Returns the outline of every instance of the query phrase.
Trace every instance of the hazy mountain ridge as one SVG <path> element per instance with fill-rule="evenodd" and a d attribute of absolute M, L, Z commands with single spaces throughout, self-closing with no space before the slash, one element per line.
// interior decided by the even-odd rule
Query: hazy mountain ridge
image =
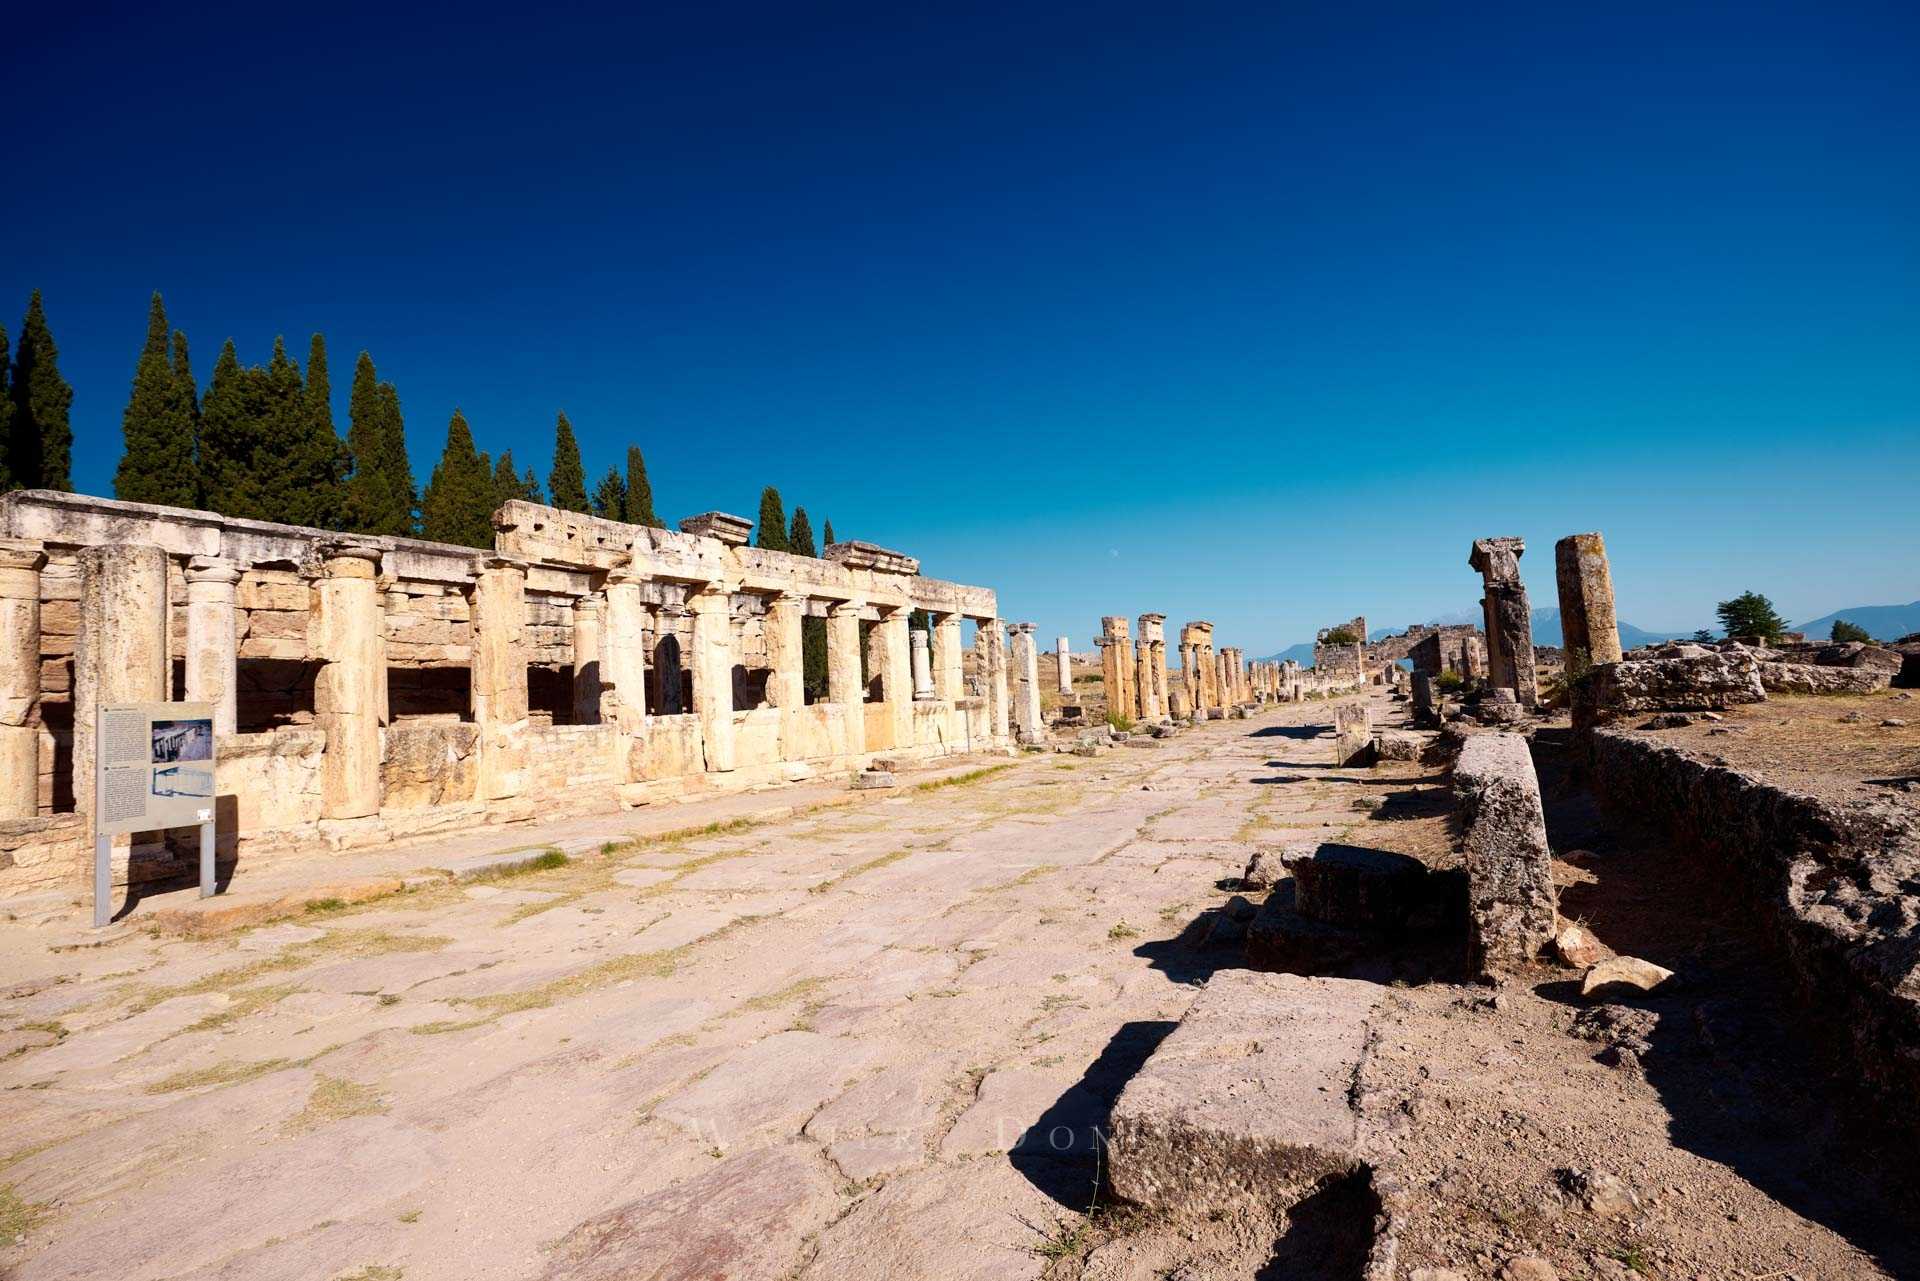
<path fill-rule="evenodd" d="M 1838 610 L 1807 622 L 1791 624 L 1791 629 L 1805 633 L 1810 640 L 1827 638 L 1835 620 L 1843 619 L 1865 629 L 1874 639 L 1885 642 L 1920 631 L 1920 600 L 1906 604 L 1861 606 Z M 1544 608 L 1531 611 L 1534 640 L 1537 645 L 1559 647 L 1564 643 L 1558 608 Z M 1621 621 L 1618 626 L 1625 649 L 1692 636 L 1692 631 L 1655 632 Z M 1259 661 L 1283 661 L 1290 658 L 1307 667 L 1313 663 L 1313 643 L 1304 641 Z M 1429 625 L 1479 624 L 1482 618 L 1479 610 L 1462 610 L 1428 620 Z M 1368 638 L 1371 644 L 1406 631 L 1408 625 L 1372 629 Z"/>

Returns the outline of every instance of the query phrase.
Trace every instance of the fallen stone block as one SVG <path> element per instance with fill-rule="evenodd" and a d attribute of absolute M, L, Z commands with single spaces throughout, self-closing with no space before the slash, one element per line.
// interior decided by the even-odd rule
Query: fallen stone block
<path fill-rule="evenodd" d="M 1484 971 L 1536 961 L 1553 938 L 1557 920 L 1551 861 L 1538 782 L 1526 739 L 1516 734 L 1488 733 L 1467 738 L 1455 764 L 1453 781 L 1468 879 L 1469 964 Z"/>
<path fill-rule="evenodd" d="M 896 776 L 890 771 L 871 769 L 861 771 L 854 777 L 852 785 L 855 790 L 879 789 L 896 787 L 898 783 Z"/>
<path fill-rule="evenodd" d="M 1583 678 L 1572 683 L 1572 707 L 1576 725 L 1598 725 L 1623 715 L 1659 711 L 1718 711 L 1734 706 L 1765 701 L 1766 691 L 1761 682 L 1760 665 L 1745 650 L 1711 651 L 1686 646 L 1687 656 L 1624 661 L 1595 667 Z"/>
<path fill-rule="evenodd" d="M 1374 736 L 1373 751 L 1377 759 L 1414 762 L 1420 759 L 1426 740 L 1420 735 L 1402 731 L 1383 731 Z"/>
<path fill-rule="evenodd" d="M 1758 665 L 1759 678 L 1765 690 L 1786 693 L 1813 694 L 1852 694 L 1876 692 L 1890 687 L 1894 672 L 1878 667 L 1847 667 L 1781 662 L 1767 662 Z"/>
<path fill-rule="evenodd" d="M 1561 962 L 1572 968 L 1583 969 L 1596 965 L 1608 958 L 1611 953 L 1587 930 L 1578 924 L 1569 924 L 1560 930 L 1554 937 L 1554 950 Z"/>
<path fill-rule="evenodd" d="M 1617 956 L 1599 962 L 1588 970 L 1582 982 L 1582 997 L 1590 997 L 1606 992 L 1629 988 L 1649 993 L 1675 977 L 1673 971 L 1635 957 Z"/>
<path fill-rule="evenodd" d="M 1426 899 L 1427 867 L 1417 859 L 1401 854 L 1357 846 L 1332 843 L 1320 845 L 1310 857 L 1291 860 L 1288 864 L 1296 885 L 1294 909 L 1306 917 L 1330 925 L 1389 933 L 1398 932 Z"/>
<path fill-rule="evenodd" d="M 1370 764 L 1373 742 L 1370 709 L 1365 703 L 1341 703 L 1334 708 L 1334 731 L 1333 764 L 1342 767 Z"/>
<path fill-rule="evenodd" d="M 1162 1211 L 1202 1213 L 1253 1199 L 1270 1204 L 1289 1204 L 1325 1178 L 1366 1171 L 1359 1154 L 1360 1119 L 1348 1101 L 1368 1037 L 1368 1025 L 1385 989 L 1361 981 L 1223 970 L 1212 977 L 1179 1024 L 1130 1081 L 1113 1107 L 1109 1151 L 1111 1187 L 1125 1201 Z"/>

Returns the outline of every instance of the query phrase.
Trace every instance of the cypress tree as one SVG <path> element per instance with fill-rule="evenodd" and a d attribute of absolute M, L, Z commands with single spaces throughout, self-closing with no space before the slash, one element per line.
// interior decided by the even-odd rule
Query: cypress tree
<path fill-rule="evenodd" d="M 824 618 L 802 617 L 802 648 L 803 686 L 806 702 L 819 702 L 826 698 L 828 673 L 827 624 Z M 804 507 L 795 508 L 788 538 L 788 550 L 797 555 L 815 557 L 817 552 L 811 525 Z"/>
<path fill-rule="evenodd" d="M 204 504 L 204 482 L 200 474 L 199 455 L 199 444 L 201 429 L 201 406 L 197 384 L 191 369 L 187 339 L 182 331 L 175 330 L 172 337 L 172 368 L 181 404 L 186 412 L 191 431 L 194 489 L 194 497 L 189 505 L 198 507 Z"/>
<path fill-rule="evenodd" d="M 4 326 L 0 324 L 0 493 L 17 488 L 12 479 L 7 457 L 9 450 L 12 407 L 10 390 L 11 374 L 11 344 Z"/>
<path fill-rule="evenodd" d="M 626 464 L 627 518 L 629 523 L 655 528 L 664 528 L 664 524 L 655 512 L 652 491 L 643 456 L 638 446 L 628 445 Z"/>
<path fill-rule="evenodd" d="M 192 508 L 199 499 L 192 407 L 171 357 L 168 325 L 160 292 L 151 297 L 147 337 L 135 371 L 130 398 L 123 416 L 124 451 L 115 473 L 114 494 L 121 500 Z M 184 362 L 184 338 L 180 339 Z"/>
<path fill-rule="evenodd" d="M 446 444 L 422 498 L 421 508 L 424 537 L 436 541 L 480 548 L 492 547 L 493 477 L 488 460 L 475 450 L 470 428 L 462 412 L 456 408 L 449 423 Z"/>
<path fill-rule="evenodd" d="M 578 445 L 569 421 L 563 411 L 557 417 L 555 447 L 548 483 L 553 507 L 584 513 L 591 511 L 585 487 L 586 481 Z"/>
<path fill-rule="evenodd" d="M 538 480 L 530 467 L 524 477 L 516 470 L 510 448 L 502 453 L 493 470 L 493 480 L 496 508 L 510 500 L 521 499 L 536 502 L 540 501 L 541 495 Z"/>
<path fill-rule="evenodd" d="M 392 382 L 378 383 L 378 419 L 381 443 L 383 511 L 383 527 L 376 532 L 397 536 L 413 536 L 417 531 L 416 507 L 417 495 L 406 445 L 404 423 L 396 388 Z"/>
<path fill-rule="evenodd" d="M 239 363 L 233 341 L 228 338 L 219 354 L 201 409 L 200 466 L 203 504 L 212 511 L 234 516 L 249 515 L 258 507 L 258 496 L 254 493 L 252 463 L 263 379 L 257 376 L 261 371 L 244 369 Z"/>
<path fill-rule="evenodd" d="M 597 485 L 592 498 L 592 509 L 594 514 L 609 519 L 623 522 L 628 520 L 628 493 L 626 485 L 618 469 L 611 467 Z"/>
<path fill-rule="evenodd" d="M 829 518 L 824 525 L 824 542 L 823 546 L 831 546 L 837 541 L 835 535 L 833 527 Z"/>
<path fill-rule="evenodd" d="M 384 495 L 384 481 L 380 473 L 383 438 L 379 418 L 381 410 L 376 371 L 369 354 L 363 350 L 358 356 L 350 389 L 347 446 L 347 474 L 344 503 L 345 528 L 358 533 L 382 533 L 379 527 Z"/>
<path fill-rule="evenodd" d="M 300 368 L 287 354 L 283 338 L 276 338 L 273 355 L 264 374 L 264 405 L 256 436 L 252 462 L 261 503 L 255 518 L 325 529 L 337 529 L 342 523 L 339 477 L 342 447 L 332 428 L 330 409 L 324 423 L 320 420 L 309 387 L 302 380 Z M 320 373 L 324 390 L 326 376 L 323 349 Z"/>
<path fill-rule="evenodd" d="M 758 531 L 756 545 L 764 549 L 783 551 L 790 550 L 789 534 L 781 496 L 774 486 L 766 486 L 761 496 Z"/>
<path fill-rule="evenodd" d="M 8 469 L 16 486 L 71 491 L 72 434 L 69 416 L 73 393 L 58 371 L 58 352 L 46 320 L 40 290 L 32 291 L 14 359 L 11 386 L 12 411 L 8 440 Z"/>

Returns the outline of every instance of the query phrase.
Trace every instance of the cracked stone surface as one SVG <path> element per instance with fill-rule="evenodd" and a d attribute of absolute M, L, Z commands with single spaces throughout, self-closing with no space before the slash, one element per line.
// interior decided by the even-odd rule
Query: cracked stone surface
<path fill-rule="evenodd" d="M 1046 1235 L 1087 1206 L 1095 1142 L 1117 1093 L 1190 1004 L 1204 972 L 1183 943 L 1228 896 L 1251 851 L 1366 823 L 1320 766 L 1325 705 L 1308 704 L 1194 729 L 1149 752 L 1031 757 L 975 782 L 594 857 L 480 886 L 442 886 L 212 941 L 134 935 L 60 956 L 58 979 L 0 993 L 0 1185 L 33 1213 L 23 1240 L 0 1242 L 0 1274 L 16 1280 L 378 1275 L 433 1278 L 1040 1276 Z"/>

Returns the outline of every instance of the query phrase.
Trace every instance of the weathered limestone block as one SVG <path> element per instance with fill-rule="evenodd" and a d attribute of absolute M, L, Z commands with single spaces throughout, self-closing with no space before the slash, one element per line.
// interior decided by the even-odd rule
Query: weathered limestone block
<path fill-rule="evenodd" d="M 476 799 L 479 727 L 473 723 L 404 724 L 386 729 L 382 776 L 383 792 L 382 811 L 418 809 Z"/>
<path fill-rule="evenodd" d="M 1424 728 L 1432 728 L 1439 725 L 1441 718 L 1441 698 L 1436 677 L 1425 672 L 1416 672 L 1412 678 L 1412 716 L 1415 724 Z"/>
<path fill-rule="evenodd" d="M 1330 843 L 1318 846 L 1310 857 L 1291 860 L 1287 866 L 1295 881 L 1294 910 L 1311 919 L 1331 925 L 1389 933 L 1400 931 L 1427 899 L 1427 867 L 1417 859 L 1405 855 L 1357 846 Z"/>
<path fill-rule="evenodd" d="M 1348 1099 L 1383 988 L 1361 981 L 1224 970 L 1215 973 L 1182 1020 L 1125 1088 L 1113 1107 L 1109 1150 L 1111 1186 L 1121 1199 L 1159 1211 L 1203 1213 L 1249 1201 L 1285 1206 L 1328 1177 L 1360 1171 L 1359 1122 Z"/>
<path fill-rule="evenodd" d="M 1720 651 L 1700 650 L 1695 656 L 1628 660 L 1597 667 L 1571 685 L 1575 723 L 1585 726 L 1603 723 L 1619 716 L 1653 711 L 1720 710 L 1733 706 L 1766 701 L 1759 665 L 1743 650 Z"/>
<path fill-rule="evenodd" d="M 238 638 L 235 600 L 240 571 L 230 562 L 218 558 L 196 557 L 188 564 L 185 575 L 186 607 L 185 689 L 187 701 L 212 703 L 216 734 L 229 735 L 236 731 Z M 307 614 L 300 613 L 303 634 Z"/>
<path fill-rule="evenodd" d="M 1865 693 L 1888 688 L 1895 673 L 1879 667 L 1845 667 L 1783 662 L 1761 662 L 1757 666 L 1759 681 L 1764 690 L 1787 693 L 1818 694 Z"/>
<path fill-rule="evenodd" d="M 38 542 L 0 538 L 0 819 L 28 819 L 37 816 L 40 779 L 40 729 L 38 722 L 41 687 L 41 570 L 47 559 Z"/>
<path fill-rule="evenodd" d="M 315 587 L 311 649 L 324 660 L 315 680 L 315 715 L 326 736 L 322 772 L 323 816 L 332 819 L 360 818 L 377 812 L 380 801 L 380 710 L 384 704 L 385 671 L 383 634 L 376 581 L 382 552 L 373 546 L 340 545 L 329 549 L 324 564 L 325 575 Z"/>
<path fill-rule="evenodd" d="M 1598 532 L 1570 535 L 1556 542 L 1556 575 L 1564 649 L 1569 672 L 1577 673 L 1596 665 L 1621 661 L 1622 655 L 1609 567 L 1603 538 Z"/>
<path fill-rule="evenodd" d="M 1478 733 L 1467 738 L 1455 763 L 1453 783 L 1469 883 L 1469 963 L 1485 971 L 1532 963 L 1550 945 L 1556 926 L 1556 899 L 1539 785 L 1525 737 L 1508 733 Z"/>
<path fill-rule="evenodd" d="M 1426 741 L 1422 736 L 1402 731 L 1381 731 L 1375 735 L 1373 748 L 1376 759 L 1412 762 L 1420 759 Z"/>
<path fill-rule="evenodd" d="M 1349 702 L 1336 705 L 1334 709 L 1334 727 L 1333 764 L 1342 767 L 1368 764 L 1371 757 L 1373 738 L 1370 709 L 1364 702 Z"/>
<path fill-rule="evenodd" d="M 77 812 L 85 816 L 89 841 L 92 837 L 95 720 L 100 706 L 165 700 L 168 689 L 168 566 L 166 553 L 152 544 L 89 547 L 80 551 L 82 623 L 75 655 L 73 786 Z"/>
<path fill-rule="evenodd" d="M 247 611 L 292 611 L 304 613 L 311 607 L 309 584 L 292 571 L 252 571 L 245 572 L 236 587 L 235 603 L 237 608 Z"/>

